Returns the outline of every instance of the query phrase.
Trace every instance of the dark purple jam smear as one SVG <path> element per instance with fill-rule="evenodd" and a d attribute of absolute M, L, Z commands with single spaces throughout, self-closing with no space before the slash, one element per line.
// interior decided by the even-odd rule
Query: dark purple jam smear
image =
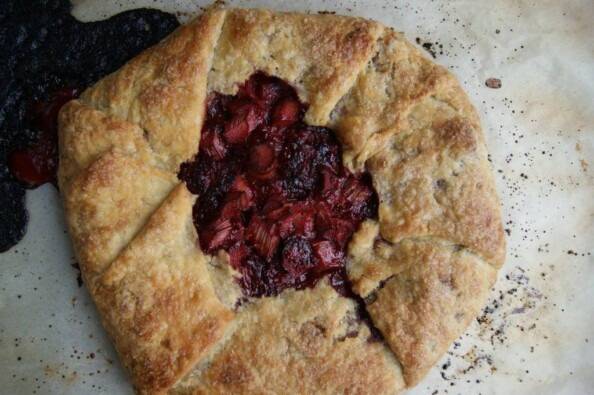
<path fill-rule="evenodd" d="M 142 50 L 158 42 L 179 25 L 175 16 L 155 10 L 142 9 L 125 12 L 101 22 L 81 23 L 70 15 L 71 6 L 68 1 L 52 0 L 43 1 L 3 0 L 0 4 L 0 252 L 6 251 L 20 240 L 25 234 L 28 216 L 25 206 L 25 189 L 36 187 L 44 183 L 54 181 L 57 164 L 56 116 L 61 105 L 107 74 L 114 71 Z"/>
<path fill-rule="evenodd" d="M 346 245 L 363 219 L 377 217 L 378 200 L 368 173 L 353 174 L 342 165 L 340 145 L 331 129 L 307 125 L 303 120 L 306 107 L 298 98 L 295 90 L 283 80 L 257 72 L 233 95 L 212 94 L 208 101 L 206 122 L 203 127 L 198 155 L 193 161 L 181 165 L 179 177 L 186 182 L 191 192 L 199 195 L 193 214 L 202 249 L 212 255 L 222 248 L 229 253 L 231 265 L 241 274 L 239 281 L 246 296 L 254 297 L 275 295 L 287 288 L 302 288 L 313 285 L 323 276 L 330 275 L 332 284 L 343 294 L 350 293 L 344 272 Z"/>
<path fill-rule="evenodd" d="M 30 123 L 39 133 L 36 139 L 30 144 L 22 148 L 11 151 L 8 156 L 9 171 L 24 187 L 35 188 L 50 181 L 56 185 L 56 179 L 58 164 L 58 139 L 57 120 L 59 111 L 64 104 L 78 96 L 78 90 L 65 88 L 53 93 L 46 102 L 34 102 L 29 111 L 27 117 Z"/>

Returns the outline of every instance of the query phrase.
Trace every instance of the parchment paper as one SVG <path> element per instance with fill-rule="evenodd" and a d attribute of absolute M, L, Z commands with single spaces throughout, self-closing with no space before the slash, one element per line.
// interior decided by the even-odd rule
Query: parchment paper
<path fill-rule="evenodd" d="M 262 6 L 287 10 L 331 11 L 373 18 L 405 32 L 407 36 L 435 54 L 436 61 L 449 67 L 460 78 L 481 115 L 502 202 L 508 241 L 508 258 L 483 314 L 454 345 L 426 379 L 408 394 L 594 394 L 594 4 L 592 0 L 574 1 L 493 0 L 487 1 L 321 1 L 231 1 L 231 5 Z M 79 287 L 57 193 L 53 187 L 46 186 L 27 194 L 31 220 L 26 240 L 0 257 L 0 394 L 131 394 L 131 387 L 104 332 L 85 288 Z M 119 11 L 142 5 L 177 11 L 182 20 L 209 2 L 201 1 L 119 1 L 79 0 L 73 12 L 83 20 L 100 19 Z M 502 83 L 500 90 L 486 87 L 485 80 L 498 77 Z"/>

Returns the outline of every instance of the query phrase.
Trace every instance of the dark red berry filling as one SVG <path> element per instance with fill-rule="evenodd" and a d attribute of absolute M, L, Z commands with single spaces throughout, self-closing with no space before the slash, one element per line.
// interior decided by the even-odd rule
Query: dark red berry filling
<path fill-rule="evenodd" d="M 198 155 L 193 161 L 183 164 L 179 175 L 191 191 L 199 196 L 193 214 L 202 249 L 211 255 L 222 248 L 229 253 L 231 265 L 241 274 L 239 281 L 246 296 L 274 295 L 289 287 L 301 288 L 315 284 L 322 276 L 332 274 L 332 283 L 341 288 L 344 280 L 345 249 L 354 231 L 364 219 L 377 216 L 377 197 L 368 174 L 353 174 L 342 165 L 340 146 L 331 129 L 307 125 L 303 120 L 306 108 L 290 85 L 280 79 L 257 72 L 233 95 L 214 94 L 209 97 Z"/>
<path fill-rule="evenodd" d="M 34 143 L 24 148 L 13 151 L 9 154 L 8 161 L 9 167 L 14 177 L 28 187 L 33 188 L 48 182 L 55 182 L 58 163 L 58 150 L 57 119 L 59 111 L 64 104 L 78 96 L 79 90 L 65 88 L 53 93 L 49 100 L 44 102 L 34 102 L 29 111 L 29 117 L 34 127 L 40 131 L 39 137 Z"/>

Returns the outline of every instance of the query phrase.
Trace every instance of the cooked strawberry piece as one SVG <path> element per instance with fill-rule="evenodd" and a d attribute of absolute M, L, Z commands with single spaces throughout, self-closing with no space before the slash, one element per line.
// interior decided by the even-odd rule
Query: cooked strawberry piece
<path fill-rule="evenodd" d="M 229 102 L 228 109 L 231 114 L 235 117 L 245 119 L 248 125 L 249 132 L 253 131 L 257 127 L 264 121 L 264 111 L 256 104 L 247 98 L 243 98 L 241 99 L 237 98 Z"/>
<path fill-rule="evenodd" d="M 256 104 L 244 98 L 229 101 L 228 109 L 232 117 L 225 125 L 224 135 L 227 141 L 232 144 L 237 144 L 244 143 L 251 133 L 265 121 L 265 111 Z"/>
<path fill-rule="evenodd" d="M 276 224 L 267 224 L 257 216 L 253 216 L 246 231 L 246 239 L 251 242 L 251 243 L 261 256 L 268 260 L 272 258 L 275 252 L 280 239 L 276 232 Z"/>
<path fill-rule="evenodd" d="M 275 160 L 274 151 L 269 145 L 265 144 L 259 144 L 252 147 L 250 151 L 249 162 L 250 169 L 257 173 L 266 173 L 269 171 Z"/>
<path fill-rule="evenodd" d="M 253 195 L 253 191 L 249 183 L 246 179 L 246 178 L 241 175 L 237 175 L 234 179 L 230 189 L 233 191 L 244 192 Z"/>
<path fill-rule="evenodd" d="M 291 125 L 298 121 L 300 117 L 301 109 L 301 105 L 296 99 L 292 98 L 286 98 L 278 102 L 274 108 L 272 114 L 272 125 L 279 127 L 286 127 Z"/>
<path fill-rule="evenodd" d="M 293 223 L 293 230 L 294 234 L 300 235 L 309 238 L 314 238 L 314 217 L 315 215 L 312 210 L 299 213 L 292 221 Z"/>
<path fill-rule="evenodd" d="M 230 264 L 240 273 L 239 283 L 245 295 L 255 297 L 277 294 L 290 287 L 299 289 L 312 286 L 323 276 L 330 274 L 338 291 L 345 289 L 345 251 L 352 234 L 363 219 L 377 215 L 377 199 L 369 177 L 352 173 L 342 165 L 339 143 L 329 128 L 305 125 L 302 120 L 306 106 L 299 101 L 296 91 L 280 79 L 257 72 L 232 96 L 214 94 L 210 96 L 198 154 L 194 161 L 182 164 L 179 175 L 193 192 L 199 195 L 193 214 L 203 250 L 211 254 L 223 248 L 229 253 Z"/>
<path fill-rule="evenodd" d="M 225 201 L 220 208 L 220 212 L 219 214 L 220 218 L 230 219 L 234 219 L 239 218 L 242 212 L 241 201 L 242 194 L 238 192 L 232 193 L 233 192 L 226 194 Z"/>
<path fill-rule="evenodd" d="M 321 172 L 322 179 L 321 182 L 321 195 L 325 201 L 332 206 L 336 204 L 339 199 L 342 186 L 343 181 L 344 183 L 344 178 L 340 177 L 336 174 L 328 167 L 324 167 L 324 168 Z"/>
<path fill-rule="evenodd" d="M 247 180 L 242 176 L 236 176 L 225 198 L 226 205 L 232 206 L 241 212 L 245 211 L 254 206 L 255 204 L 255 193 Z M 221 212 L 221 216 L 233 216 L 229 213 Z"/>
<path fill-rule="evenodd" d="M 323 271 L 334 268 L 340 267 L 344 265 L 344 253 L 334 242 L 326 240 L 321 240 L 313 243 L 313 250 L 315 255 L 317 259 L 318 266 L 318 270 Z"/>
<path fill-rule="evenodd" d="M 269 76 L 263 73 L 258 72 L 249 79 L 240 91 L 240 93 L 251 98 L 263 107 L 267 107 L 279 99 L 283 94 L 286 94 L 287 88 L 285 83 L 281 80 L 277 78 Z"/>
<path fill-rule="evenodd" d="M 276 81 L 272 80 L 268 80 L 261 84 L 258 90 L 258 98 L 261 103 L 268 106 L 276 101 L 283 94 L 282 89 Z"/>
<path fill-rule="evenodd" d="M 216 93 L 212 93 L 208 96 L 207 103 L 207 119 L 215 122 L 223 120 L 227 113 L 227 105 L 231 98 L 230 96 Z"/>
<path fill-rule="evenodd" d="M 273 197 L 267 200 L 262 210 L 262 214 L 270 221 L 278 221 L 288 216 L 292 207 L 292 203 L 288 203 L 283 200 L 278 200 L 278 198 Z"/>
<path fill-rule="evenodd" d="M 355 229 L 351 221 L 345 220 L 337 217 L 333 217 L 329 222 L 327 229 L 322 232 L 320 232 L 320 236 L 327 240 L 332 240 L 336 242 L 341 248 L 346 247 L 346 244 L 351 236 Z"/>
<path fill-rule="evenodd" d="M 226 111 L 233 115 L 240 115 L 244 117 L 248 114 L 255 105 L 251 99 L 249 98 L 235 96 L 230 99 L 226 105 Z"/>
<path fill-rule="evenodd" d="M 244 117 L 235 117 L 225 124 L 224 138 L 231 144 L 239 144 L 245 142 L 249 135 L 249 125 Z"/>
<path fill-rule="evenodd" d="M 224 158 L 227 152 L 227 148 L 219 133 L 214 132 L 216 131 L 207 130 L 201 137 L 200 145 L 202 150 L 210 157 L 216 160 L 220 160 Z"/>
<path fill-rule="evenodd" d="M 334 216 L 331 205 L 324 202 L 320 202 L 316 205 L 315 228 L 316 232 L 320 234 L 329 229 L 332 219 Z"/>
<path fill-rule="evenodd" d="M 260 173 L 252 173 L 253 178 L 259 181 L 270 181 L 274 180 L 277 175 L 277 170 L 276 166 L 271 166 L 266 172 Z"/>
<path fill-rule="evenodd" d="M 304 205 L 296 204 L 290 208 L 290 212 L 286 214 L 286 216 L 279 221 L 279 234 L 284 238 L 293 234 L 302 236 L 308 238 L 314 238 L 314 220 L 315 214 L 312 208 Z"/>
<path fill-rule="evenodd" d="M 341 248 L 346 246 L 346 244 L 355 230 L 358 223 L 353 223 L 353 220 L 349 218 L 342 218 L 339 213 L 336 212 L 336 207 L 333 207 L 326 203 L 322 203 L 317 206 L 315 221 L 315 230 L 318 237 L 328 240 L 334 240 Z"/>
<path fill-rule="evenodd" d="M 349 177 L 344 185 L 342 193 L 343 197 L 350 206 L 349 208 L 354 212 L 358 212 L 361 208 L 371 196 L 372 191 L 361 183 L 362 182 L 354 177 Z"/>
<path fill-rule="evenodd" d="M 258 89 L 259 91 L 261 83 L 259 80 L 259 75 L 255 74 L 246 81 L 244 85 L 240 86 L 239 89 L 238 96 L 251 98 L 253 100 L 258 100 L 259 98 Z"/>

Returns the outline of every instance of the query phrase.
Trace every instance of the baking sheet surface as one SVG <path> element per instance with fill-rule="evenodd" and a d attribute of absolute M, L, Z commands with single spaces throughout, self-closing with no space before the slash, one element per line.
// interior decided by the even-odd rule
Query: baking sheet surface
<path fill-rule="evenodd" d="M 230 1 L 229 5 L 262 6 L 284 10 L 327 11 L 373 18 L 404 32 L 456 74 L 480 112 L 502 203 L 508 242 L 508 257 L 484 311 L 424 381 L 408 394 L 594 394 L 594 4 L 591 0 L 557 1 L 495 0 L 487 1 L 358 1 Z M 56 189 L 47 185 L 26 195 L 31 219 L 26 240 L 0 257 L 0 394 L 131 394 L 130 385 L 99 323 L 98 316 L 84 286 L 80 288 Z M 125 9 L 146 5 L 176 12 L 184 20 L 209 2 L 199 1 L 118 1 L 78 0 L 72 13 L 82 20 L 101 19 Z M 485 80 L 498 77 L 502 84 L 500 89 L 487 88 Z"/>

